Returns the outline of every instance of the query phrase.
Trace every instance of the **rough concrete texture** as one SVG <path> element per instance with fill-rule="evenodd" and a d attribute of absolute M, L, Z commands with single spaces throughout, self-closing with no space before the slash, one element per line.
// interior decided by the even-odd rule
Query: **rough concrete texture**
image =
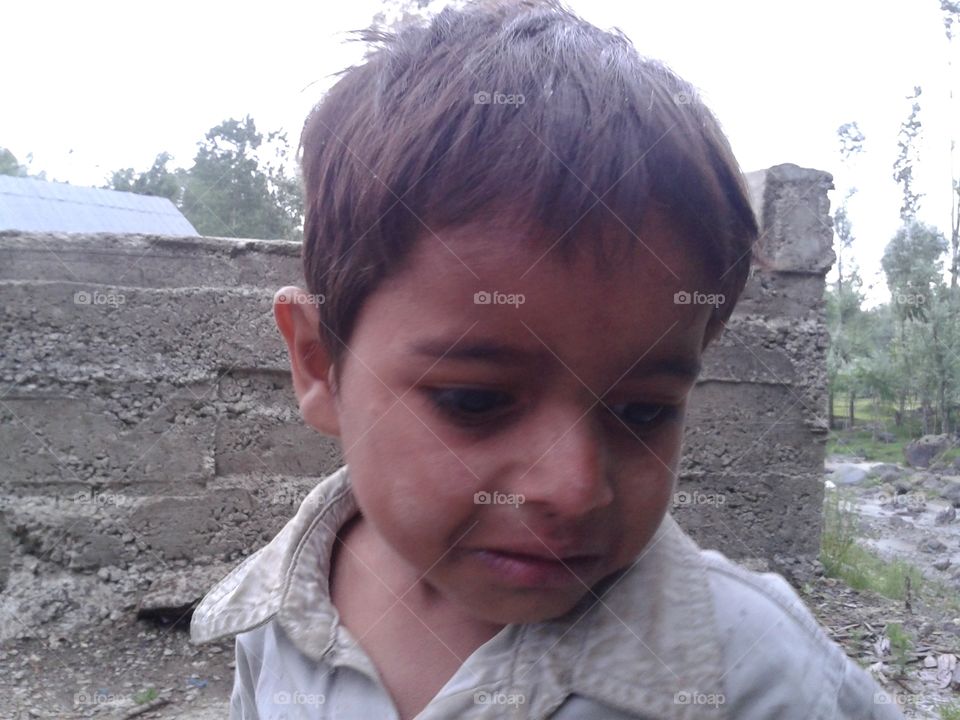
<path fill-rule="evenodd" d="M 755 252 L 765 260 L 766 269 L 755 268 L 722 337 L 704 353 L 704 369 L 690 399 L 674 516 L 702 546 L 717 548 L 730 556 L 774 569 L 797 581 L 810 572 L 819 550 L 823 493 L 822 471 L 827 433 L 826 352 L 829 340 L 824 313 L 824 276 L 834 262 L 832 222 L 827 192 L 833 187 L 830 174 L 789 164 L 747 174 L 751 198 L 762 232 Z"/>
<path fill-rule="evenodd" d="M 182 592 L 199 597 L 211 579 L 274 536 L 315 481 L 339 465 L 339 448 L 302 424 L 291 387 L 285 350 L 272 318 L 272 295 L 283 284 L 301 284 L 300 246 L 296 243 L 140 236 L 21 234 L 0 232 L 0 299 L 4 340 L 0 370 L 0 551 L 0 589 L 22 573 L 108 582 L 148 596 L 192 564 L 211 568 Z M 824 275 L 833 261 L 827 195 L 832 180 L 828 174 L 785 164 L 748 176 L 764 235 L 759 248 L 775 269 L 754 275 L 724 335 L 706 354 L 704 371 L 691 399 L 675 516 L 705 546 L 718 548 L 736 558 L 764 558 L 779 569 L 814 558 L 819 539 L 824 439 L 826 331 L 822 304 Z"/>

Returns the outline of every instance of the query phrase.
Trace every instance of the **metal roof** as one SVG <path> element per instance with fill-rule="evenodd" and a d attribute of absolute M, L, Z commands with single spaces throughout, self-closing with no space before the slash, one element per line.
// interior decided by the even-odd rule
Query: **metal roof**
<path fill-rule="evenodd" d="M 97 232 L 130 233 L 181 236 L 198 236 L 197 231 L 169 199 L 103 189 L 84 187 L 35 179 L 0 175 L 0 230 L 9 230 L 88 233 Z"/>

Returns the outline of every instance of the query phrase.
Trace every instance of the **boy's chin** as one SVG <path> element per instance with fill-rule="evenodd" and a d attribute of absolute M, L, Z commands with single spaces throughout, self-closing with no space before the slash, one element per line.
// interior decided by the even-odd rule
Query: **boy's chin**
<path fill-rule="evenodd" d="M 554 590 L 553 597 L 543 597 L 546 593 L 524 598 L 512 598 L 505 600 L 492 600 L 487 603 L 479 604 L 475 602 L 470 603 L 469 612 L 478 620 L 499 625 L 522 624 L 531 624 L 551 621 L 563 617 L 591 599 L 595 600 L 588 589 L 582 588 L 581 594 L 559 595 Z"/>

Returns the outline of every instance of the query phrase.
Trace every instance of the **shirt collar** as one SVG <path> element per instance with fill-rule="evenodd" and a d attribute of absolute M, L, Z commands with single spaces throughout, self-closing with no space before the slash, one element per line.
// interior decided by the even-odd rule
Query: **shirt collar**
<path fill-rule="evenodd" d="M 533 694 L 525 711 L 530 718 L 546 717 L 570 694 L 590 698 L 639 716 L 702 717 L 705 705 L 689 701 L 691 694 L 723 695 L 722 654 L 714 620 L 713 602 L 699 549 L 668 512 L 647 547 L 633 564 L 598 583 L 567 615 L 547 622 L 507 627 L 479 650 L 493 657 L 513 657 L 504 690 Z M 192 615 L 191 637 L 194 642 L 205 642 L 244 632 L 276 619 L 295 645 L 310 659 L 350 663 L 377 675 L 366 655 L 344 640 L 343 628 L 337 633 L 338 615 L 329 595 L 330 562 L 337 532 L 358 510 L 345 465 L 318 484 L 303 501 L 296 514 L 273 540 L 234 569 L 205 596 Z M 724 717 L 722 701 L 707 706 L 716 720 Z"/>

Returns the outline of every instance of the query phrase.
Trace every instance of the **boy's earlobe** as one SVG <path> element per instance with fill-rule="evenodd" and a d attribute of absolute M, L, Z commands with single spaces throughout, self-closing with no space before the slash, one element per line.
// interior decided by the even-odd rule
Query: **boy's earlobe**
<path fill-rule="evenodd" d="M 273 307 L 275 320 L 287 346 L 291 367 L 292 380 L 302 416 L 306 423 L 323 434 L 339 437 L 339 425 L 334 392 L 331 385 L 332 371 L 331 359 L 319 335 L 319 311 L 304 291 L 298 287 L 288 286 L 277 291 L 274 297 Z"/>

